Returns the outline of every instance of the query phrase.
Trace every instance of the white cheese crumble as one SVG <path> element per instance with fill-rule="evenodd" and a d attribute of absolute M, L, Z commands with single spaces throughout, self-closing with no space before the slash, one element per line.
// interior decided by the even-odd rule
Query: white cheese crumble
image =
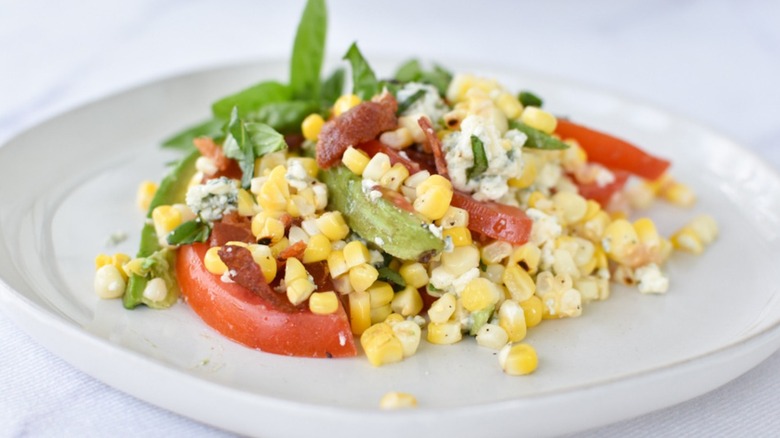
<path fill-rule="evenodd" d="M 308 173 L 299 160 L 288 160 L 286 173 L 285 174 L 285 179 L 292 188 L 293 186 L 296 190 L 300 191 L 308 187 L 312 179 L 309 177 Z"/>
<path fill-rule="evenodd" d="M 547 242 L 555 239 L 560 236 L 562 232 L 562 228 L 558 221 L 557 217 L 553 215 L 549 215 L 535 208 L 530 208 L 525 211 L 527 215 L 533 222 L 531 232 L 530 241 L 535 245 L 540 246 Z"/>
<path fill-rule="evenodd" d="M 664 293 L 668 290 L 669 284 L 669 280 L 661 271 L 658 265 L 654 263 L 651 263 L 640 267 L 635 270 L 635 276 L 638 281 L 638 288 L 641 293 Z"/>
<path fill-rule="evenodd" d="M 404 85 L 397 93 L 397 101 L 401 104 L 406 101 L 419 91 L 421 90 L 425 93 L 414 102 L 400 114 L 404 116 L 413 115 L 417 116 L 422 115 L 427 116 L 434 124 L 440 120 L 448 110 L 435 87 L 431 85 L 414 82 L 411 82 Z"/>
<path fill-rule="evenodd" d="M 238 194 L 238 189 L 231 179 L 224 177 L 212 179 L 203 184 L 192 186 L 188 191 L 186 195 L 186 203 L 188 207 L 204 221 L 211 222 L 221 219 L 223 215 L 231 212 L 237 210 Z"/>
<path fill-rule="evenodd" d="M 382 192 L 374 188 L 379 184 L 375 180 L 364 178 L 361 182 L 361 187 L 364 193 L 369 199 L 371 202 L 375 202 L 382 197 Z"/>

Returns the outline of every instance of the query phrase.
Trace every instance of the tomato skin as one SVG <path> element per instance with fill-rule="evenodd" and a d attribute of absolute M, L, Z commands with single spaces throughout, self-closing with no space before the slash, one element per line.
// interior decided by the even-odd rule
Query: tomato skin
<path fill-rule="evenodd" d="M 208 272 L 203 263 L 203 257 L 208 249 L 206 244 L 197 243 L 179 247 L 176 263 L 176 274 L 183 296 L 192 309 L 210 326 L 225 336 L 246 346 L 275 354 L 304 357 L 351 357 L 357 354 L 349 322 L 342 305 L 333 315 L 315 315 L 305 307 L 290 313 L 273 308 L 267 301 L 238 284 L 222 282 L 219 277 Z"/>
<path fill-rule="evenodd" d="M 633 174 L 647 179 L 654 180 L 661 176 L 669 167 L 671 163 L 665 159 L 654 156 L 625 141 L 607 134 L 579 125 L 563 119 L 559 119 L 555 131 L 562 139 L 575 138 L 588 155 L 588 161 L 599 163 L 611 169 L 625 170 Z"/>
<path fill-rule="evenodd" d="M 627 171 L 619 170 L 613 170 L 612 172 L 616 179 L 611 183 L 601 186 L 600 186 L 594 182 L 585 184 L 586 183 L 580 183 L 575 180 L 580 195 L 587 199 L 591 199 L 597 202 L 603 207 L 607 205 L 614 194 L 622 189 L 626 183 L 630 175 Z"/>
<path fill-rule="evenodd" d="M 532 222 L 520 208 L 494 202 L 477 201 L 470 195 L 458 191 L 454 191 L 451 205 L 469 211 L 469 221 L 468 228 L 472 231 L 477 232 L 492 238 L 508 242 L 515 245 L 520 245 L 528 241 L 531 230 Z"/>

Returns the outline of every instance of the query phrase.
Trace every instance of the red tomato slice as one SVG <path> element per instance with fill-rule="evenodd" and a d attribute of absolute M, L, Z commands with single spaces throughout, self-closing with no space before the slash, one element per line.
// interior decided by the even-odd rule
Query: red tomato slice
<path fill-rule="evenodd" d="M 560 118 L 555 132 L 563 139 L 570 138 L 576 139 L 580 145 L 587 153 L 589 161 L 600 163 L 611 169 L 620 169 L 650 180 L 654 180 L 661 176 L 670 166 L 670 162 L 662 158 L 656 157 L 625 141 L 609 135 L 571 122 Z"/>
<path fill-rule="evenodd" d="M 520 245 L 528 241 L 531 230 L 532 222 L 520 208 L 493 202 L 483 202 L 474 200 L 472 196 L 455 190 L 451 203 L 452 206 L 467 210 L 469 214 L 469 229 L 495 239 L 506 241 L 515 245 Z"/>
<path fill-rule="evenodd" d="M 208 272 L 203 263 L 203 258 L 208 248 L 207 244 L 197 244 L 180 246 L 176 263 L 177 278 L 184 297 L 192 309 L 210 326 L 228 338 L 252 348 L 275 354 L 305 357 L 348 357 L 357 355 L 349 321 L 342 306 L 332 315 L 317 315 L 305 308 L 288 313 L 272 307 L 266 300 L 235 283 L 224 283 L 216 276 Z"/>
<path fill-rule="evenodd" d="M 603 206 L 607 205 L 614 194 L 622 189 L 630 175 L 627 171 L 617 170 L 611 170 L 615 177 L 615 179 L 612 183 L 600 186 L 594 182 L 585 184 L 575 181 L 579 191 L 579 194 L 587 199 L 591 199 Z"/>

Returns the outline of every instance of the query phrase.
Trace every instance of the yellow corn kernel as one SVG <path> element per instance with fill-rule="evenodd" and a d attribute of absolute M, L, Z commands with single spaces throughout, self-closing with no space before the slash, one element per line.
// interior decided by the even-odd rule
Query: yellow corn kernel
<path fill-rule="evenodd" d="M 495 284 L 484 278 L 475 278 L 468 283 L 461 293 L 461 299 L 463 307 L 471 312 L 475 312 L 496 304 L 502 295 L 501 291 Z"/>
<path fill-rule="evenodd" d="M 292 304 L 297 305 L 305 301 L 313 293 L 317 286 L 307 277 L 305 278 L 298 278 L 288 284 L 286 281 L 286 292 L 288 299 Z"/>
<path fill-rule="evenodd" d="M 255 201 L 253 195 L 245 189 L 239 189 L 238 194 L 238 211 L 239 215 L 244 216 L 253 216 L 255 213 Z"/>
<path fill-rule="evenodd" d="M 290 284 L 299 279 L 308 279 L 308 275 L 309 275 L 304 266 L 297 258 L 290 258 L 286 260 L 285 271 L 285 275 L 284 279 L 286 284 Z"/>
<path fill-rule="evenodd" d="M 704 247 L 701 240 L 691 227 L 686 226 L 675 232 L 671 237 L 671 241 L 675 249 L 698 255 L 702 253 L 704 249 Z"/>
<path fill-rule="evenodd" d="M 402 163 L 396 163 L 378 179 L 379 185 L 394 191 L 398 191 L 400 188 L 404 180 L 409 177 L 409 171 Z"/>
<path fill-rule="evenodd" d="M 310 198 L 305 197 L 299 194 L 293 194 L 287 204 L 286 210 L 293 218 L 309 216 L 314 214 L 316 210 L 315 202 Z"/>
<path fill-rule="evenodd" d="M 534 295 L 536 288 L 535 282 L 529 273 L 523 269 L 517 264 L 509 263 L 503 273 L 502 278 L 502 282 L 509 292 L 512 299 L 521 302 L 527 300 Z"/>
<path fill-rule="evenodd" d="M 687 226 L 697 235 L 703 244 L 707 245 L 713 242 L 718 234 L 718 226 L 716 221 L 710 215 L 699 215 L 690 221 Z"/>
<path fill-rule="evenodd" d="M 351 286 L 357 291 L 363 291 L 368 289 L 378 278 L 378 271 L 371 265 L 367 263 L 365 263 L 352 267 L 349 272 L 349 278 Z"/>
<path fill-rule="evenodd" d="M 470 245 L 472 244 L 472 238 L 471 233 L 468 228 L 464 227 L 455 227 L 451 228 L 445 229 L 442 232 L 442 236 L 445 240 L 448 236 L 452 241 L 453 247 L 458 247 Z"/>
<path fill-rule="evenodd" d="M 313 113 L 309 115 L 302 121 L 301 128 L 302 133 L 305 139 L 311 141 L 316 141 L 325 122 L 322 116 L 316 113 Z"/>
<path fill-rule="evenodd" d="M 499 326 L 503 328 L 507 333 L 510 342 L 517 342 L 525 338 L 527 331 L 527 325 L 523 308 L 514 300 L 505 300 L 501 305 L 498 312 L 499 322 Z"/>
<path fill-rule="evenodd" d="M 537 107 L 526 107 L 523 111 L 520 120 L 527 125 L 533 128 L 551 135 L 554 132 L 557 125 L 557 119 L 552 114 Z"/>
<path fill-rule="evenodd" d="M 546 198 L 544 194 L 539 191 L 535 191 L 530 194 L 527 203 L 528 201 L 528 206 L 531 208 L 536 208 L 540 201 L 544 201 Z"/>
<path fill-rule="evenodd" d="M 370 180 L 377 181 L 387 172 L 391 169 L 391 163 L 388 155 L 380 152 L 376 154 L 371 158 L 363 171 L 363 177 Z"/>
<path fill-rule="evenodd" d="M 508 119 L 515 119 L 520 116 L 523 110 L 523 106 L 522 105 L 517 98 L 506 92 L 502 92 L 504 93 L 499 94 L 495 101 L 496 106 L 505 114 Z"/>
<path fill-rule="evenodd" d="M 352 268 L 359 265 L 367 263 L 370 261 L 370 255 L 366 245 L 360 241 L 356 240 L 347 243 L 343 250 L 343 252 L 348 268 Z"/>
<path fill-rule="evenodd" d="M 582 298 L 580 293 L 569 285 L 562 287 L 557 291 L 544 294 L 540 296 L 543 306 L 543 319 L 554 319 L 570 317 L 578 317 L 581 313 L 581 302 Z"/>
<path fill-rule="evenodd" d="M 328 269 L 330 273 L 331 277 L 336 278 L 349 271 L 349 268 L 347 264 L 342 250 L 332 250 L 327 257 L 327 261 Z"/>
<path fill-rule="evenodd" d="M 602 240 L 602 245 L 609 257 L 619 263 L 624 264 L 628 263 L 635 253 L 639 239 L 636 231 L 629 221 L 623 219 L 616 219 L 610 223 L 604 231 L 604 236 Z"/>
<path fill-rule="evenodd" d="M 391 313 L 384 321 L 392 326 L 396 324 L 402 322 L 407 320 L 401 315 L 397 313 Z"/>
<path fill-rule="evenodd" d="M 468 227 L 469 219 L 468 212 L 463 209 L 451 206 L 447 210 L 445 214 L 436 224 L 440 226 L 445 230 L 450 228 L 461 227 Z"/>
<path fill-rule="evenodd" d="M 689 207 L 695 204 L 696 200 L 696 196 L 693 190 L 686 185 L 676 181 L 672 181 L 662 188 L 660 195 L 666 200 L 675 205 L 683 207 Z"/>
<path fill-rule="evenodd" d="M 349 228 L 340 212 L 336 211 L 323 213 L 319 218 L 315 219 L 321 233 L 327 237 L 332 241 L 336 241 L 344 239 L 349 233 Z"/>
<path fill-rule="evenodd" d="M 422 297 L 416 288 L 408 286 L 394 295 L 391 302 L 391 307 L 393 311 L 404 316 L 413 316 L 419 314 L 423 307 Z"/>
<path fill-rule="evenodd" d="M 321 234 L 315 234 L 317 235 L 311 236 L 308 244 L 304 252 L 303 259 L 303 263 L 310 263 L 327 260 L 331 252 L 331 242 L 325 235 Z"/>
<path fill-rule="evenodd" d="M 398 150 L 411 146 L 414 142 L 414 138 L 411 131 L 404 126 L 401 126 L 394 130 L 385 132 L 381 134 L 379 140 L 384 144 Z"/>
<path fill-rule="evenodd" d="M 537 161 L 535 155 L 523 154 L 523 161 L 524 159 L 522 174 L 518 177 L 508 179 L 507 183 L 510 187 L 521 188 L 528 188 L 533 184 L 537 176 Z"/>
<path fill-rule="evenodd" d="M 248 245 L 244 244 L 252 255 L 254 261 L 260 267 L 265 279 L 268 283 L 272 282 L 276 276 L 277 270 L 277 263 L 275 258 L 272 253 L 271 248 L 265 245 L 252 244 Z M 229 242 L 231 245 L 237 242 Z"/>
<path fill-rule="evenodd" d="M 101 266 L 96 270 L 94 278 L 94 290 L 99 297 L 105 299 L 110 299 L 119 298 L 123 296 L 126 286 L 126 275 L 123 271 L 112 264 L 108 263 Z"/>
<path fill-rule="evenodd" d="M 457 247 L 450 252 L 444 252 L 441 256 L 441 267 L 445 268 L 450 273 L 455 276 L 460 276 L 469 270 L 479 266 L 480 256 L 479 250 L 474 245 Z"/>
<path fill-rule="evenodd" d="M 519 303 L 523 311 L 525 319 L 526 325 L 529 328 L 537 326 L 541 322 L 543 313 L 543 307 L 541 299 L 535 295 Z"/>
<path fill-rule="evenodd" d="M 204 264 L 206 268 L 210 273 L 221 276 L 229 269 L 221 259 L 218 254 L 218 252 L 221 247 L 212 247 L 207 250 L 204 256 Z"/>
<path fill-rule="evenodd" d="M 499 353 L 499 363 L 506 374 L 511 375 L 526 375 L 535 371 L 538 365 L 538 357 L 534 348 L 528 344 L 523 343 L 515 345 L 507 344 Z"/>
<path fill-rule="evenodd" d="M 353 94 L 347 94 L 339 97 L 335 102 L 333 106 L 333 114 L 337 117 L 354 107 L 361 103 L 361 98 Z"/>
<path fill-rule="evenodd" d="M 355 291 L 349 293 L 348 297 L 349 301 L 350 321 L 352 333 L 356 335 L 360 335 L 366 331 L 371 325 L 371 316 L 370 297 L 368 292 L 363 291 L 361 292 Z"/>
<path fill-rule="evenodd" d="M 480 275 L 483 277 L 496 284 L 501 284 L 505 269 L 503 265 L 495 263 L 497 264 L 487 264 L 483 271 Z"/>
<path fill-rule="evenodd" d="M 286 162 L 286 155 L 285 151 L 266 154 L 260 158 L 255 160 L 255 177 L 260 176 L 266 176 L 275 168 L 279 166 L 284 166 Z"/>
<path fill-rule="evenodd" d="M 389 410 L 398 409 L 413 408 L 417 407 L 417 400 L 413 395 L 406 393 L 393 391 L 385 394 L 380 400 L 380 409 L 384 409 Z"/>
<path fill-rule="evenodd" d="M 402 320 L 393 323 L 387 322 L 392 327 L 395 337 L 402 343 L 403 353 L 404 357 L 409 357 L 415 354 L 419 346 L 421 338 L 421 331 L 420 326 L 413 321 L 406 320 Z"/>
<path fill-rule="evenodd" d="M 436 175 L 431 175 L 421 182 L 415 187 L 417 196 L 421 196 L 431 189 L 435 187 L 440 187 L 452 190 L 452 185 L 450 181 L 441 175 L 435 174 Z"/>
<path fill-rule="evenodd" d="M 453 78 L 448 87 L 446 94 L 447 99 L 452 102 L 455 103 L 462 101 L 465 97 L 467 91 L 473 87 L 476 79 L 472 74 L 456 74 Z"/>
<path fill-rule="evenodd" d="M 508 335 L 504 329 L 498 325 L 490 323 L 486 323 L 477 331 L 476 338 L 478 345 L 496 350 L 499 350 L 506 345 L 509 340 Z"/>
<path fill-rule="evenodd" d="M 282 237 L 279 241 L 275 243 L 270 246 L 271 251 L 274 258 L 278 258 L 281 252 L 290 246 L 290 240 L 286 237 Z"/>
<path fill-rule="evenodd" d="M 582 220 L 585 221 L 589 220 L 595 217 L 597 213 L 601 211 L 601 207 L 599 203 L 593 200 L 588 199 L 586 202 L 587 205 L 586 212 Z"/>
<path fill-rule="evenodd" d="M 428 273 L 424 265 L 418 262 L 406 262 L 397 270 L 408 286 L 416 288 L 422 287 L 428 284 L 429 280 Z"/>
<path fill-rule="evenodd" d="M 461 326 L 459 322 L 451 321 L 453 322 L 446 322 L 440 323 L 432 322 L 427 325 L 427 341 L 433 344 L 444 345 L 454 344 L 458 342 L 462 339 Z"/>
<path fill-rule="evenodd" d="M 508 261 L 507 266 L 514 265 L 518 266 L 528 273 L 532 275 L 537 272 L 541 256 L 541 249 L 532 243 L 527 243 L 515 249 Z"/>
<path fill-rule="evenodd" d="M 375 366 L 379 366 L 392 363 L 398 362 L 403 359 L 403 346 L 394 333 L 391 326 L 385 322 L 381 322 L 371 326 L 363 332 L 360 338 L 360 342 L 370 363 Z"/>
<path fill-rule="evenodd" d="M 98 269 L 105 265 L 111 264 L 119 271 L 125 281 L 127 281 L 127 274 L 124 269 L 124 267 L 131 259 L 127 254 L 121 253 L 116 253 L 111 256 L 104 254 L 99 254 L 95 259 L 95 263 L 96 269 Z"/>
<path fill-rule="evenodd" d="M 257 196 L 258 203 L 264 210 L 277 211 L 286 210 L 290 196 L 289 187 L 285 178 L 286 174 L 286 169 L 284 165 L 278 165 L 272 169 L 265 182 L 263 183 Z"/>
<path fill-rule="evenodd" d="M 372 286 L 367 289 L 370 297 L 370 302 L 371 308 L 375 308 L 387 305 L 393 300 L 394 292 L 390 284 L 382 281 L 376 281 Z"/>
<path fill-rule="evenodd" d="M 152 212 L 152 219 L 155 229 L 155 231 L 158 237 L 163 238 L 167 235 L 182 223 L 182 216 L 180 210 L 168 205 L 162 205 L 155 208 Z"/>
<path fill-rule="evenodd" d="M 432 303 L 428 311 L 429 320 L 433 323 L 442 323 L 447 322 L 454 313 L 457 306 L 457 300 L 454 294 L 450 293 L 444 293 L 442 296 Z"/>
<path fill-rule="evenodd" d="M 496 240 L 482 247 L 481 252 L 481 260 L 486 264 L 493 264 L 501 262 L 512 254 L 513 250 L 512 245 L 507 242 L 499 240 Z"/>
<path fill-rule="evenodd" d="M 674 246 L 670 239 L 662 237 L 661 239 L 661 243 L 659 248 L 657 260 L 658 264 L 662 264 L 666 262 L 671 255 L 674 248 Z"/>
<path fill-rule="evenodd" d="M 385 321 L 389 315 L 393 313 L 391 306 L 388 304 L 382 306 L 376 307 L 370 309 L 370 316 L 371 324 L 379 323 Z"/>
<path fill-rule="evenodd" d="M 356 175 L 361 176 L 369 162 L 370 158 L 364 151 L 357 149 L 351 146 L 349 146 L 342 155 L 342 163 L 351 171 Z"/>
<path fill-rule="evenodd" d="M 251 225 L 252 231 L 258 241 L 265 241 L 261 243 L 277 243 L 283 238 L 285 229 L 284 224 L 281 220 L 263 215 L 258 214 L 253 219 Z"/>
<path fill-rule="evenodd" d="M 633 226 L 641 243 L 648 249 L 652 249 L 657 250 L 661 244 L 661 237 L 658 232 L 654 223 L 650 218 L 640 218 L 633 223 Z"/>
<path fill-rule="evenodd" d="M 292 162 L 296 162 L 300 164 L 306 171 L 307 175 L 312 178 L 317 178 L 319 172 L 319 168 L 315 158 L 307 157 L 288 157 L 288 163 Z"/>
<path fill-rule="evenodd" d="M 555 209 L 560 215 L 563 220 L 564 224 L 573 224 L 580 220 L 586 215 L 588 206 L 586 199 L 576 193 L 570 192 L 559 192 L 554 194 L 551 199 Z"/>
<path fill-rule="evenodd" d="M 139 186 L 137 191 L 136 198 L 136 202 L 139 208 L 140 209 L 145 212 L 149 209 L 151 202 L 155 195 L 158 188 L 158 186 L 155 182 L 149 181 L 143 181 Z"/>
<path fill-rule="evenodd" d="M 309 308 L 312 313 L 323 315 L 333 314 L 338 310 L 339 304 L 338 298 L 335 293 L 331 291 L 312 293 L 309 299 Z"/>

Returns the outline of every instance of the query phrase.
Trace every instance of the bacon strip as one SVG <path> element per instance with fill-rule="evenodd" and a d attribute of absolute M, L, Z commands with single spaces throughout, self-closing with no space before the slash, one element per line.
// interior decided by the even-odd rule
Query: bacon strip
<path fill-rule="evenodd" d="M 299 241 L 294 244 L 289 246 L 280 252 L 278 258 L 281 260 L 286 260 L 290 258 L 301 258 L 307 246 L 307 244 L 303 241 Z"/>
<path fill-rule="evenodd" d="M 442 176 L 449 179 L 447 169 L 447 165 L 442 148 L 441 142 L 431 124 L 430 120 L 426 117 L 421 117 L 418 121 L 419 126 L 421 127 L 425 135 L 429 145 L 434 155 L 436 170 Z"/>
<path fill-rule="evenodd" d="M 238 246 L 229 245 L 221 248 L 218 252 L 220 258 L 228 268 L 229 277 L 238 284 L 258 295 L 262 298 L 269 302 L 271 306 L 283 312 L 289 313 L 293 313 L 299 310 L 284 296 L 273 291 L 267 283 L 260 267 L 255 263 L 251 253 L 248 249 Z"/>
<path fill-rule="evenodd" d="M 210 246 L 222 246 L 231 241 L 238 241 L 248 243 L 256 243 L 256 239 L 251 230 L 251 222 L 248 218 L 240 216 L 237 212 L 232 212 L 227 214 L 219 221 L 213 224 L 210 240 Z"/>
<path fill-rule="evenodd" d="M 338 163 L 346 149 L 350 146 L 359 144 L 374 139 L 381 133 L 395 128 L 398 124 L 396 114 L 398 105 L 396 100 L 392 94 L 386 93 L 376 101 L 363 102 L 325 124 L 320 133 L 316 148 L 317 163 L 322 168 L 328 168 Z"/>
<path fill-rule="evenodd" d="M 198 137 L 192 140 L 198 150 L 204 157 L 211 158 L 219 171 L 224 171 L 228 169 L 231 160 L 227 157 L 224 154 L 221 146 L 217 145 L 210 137 Z"/>

